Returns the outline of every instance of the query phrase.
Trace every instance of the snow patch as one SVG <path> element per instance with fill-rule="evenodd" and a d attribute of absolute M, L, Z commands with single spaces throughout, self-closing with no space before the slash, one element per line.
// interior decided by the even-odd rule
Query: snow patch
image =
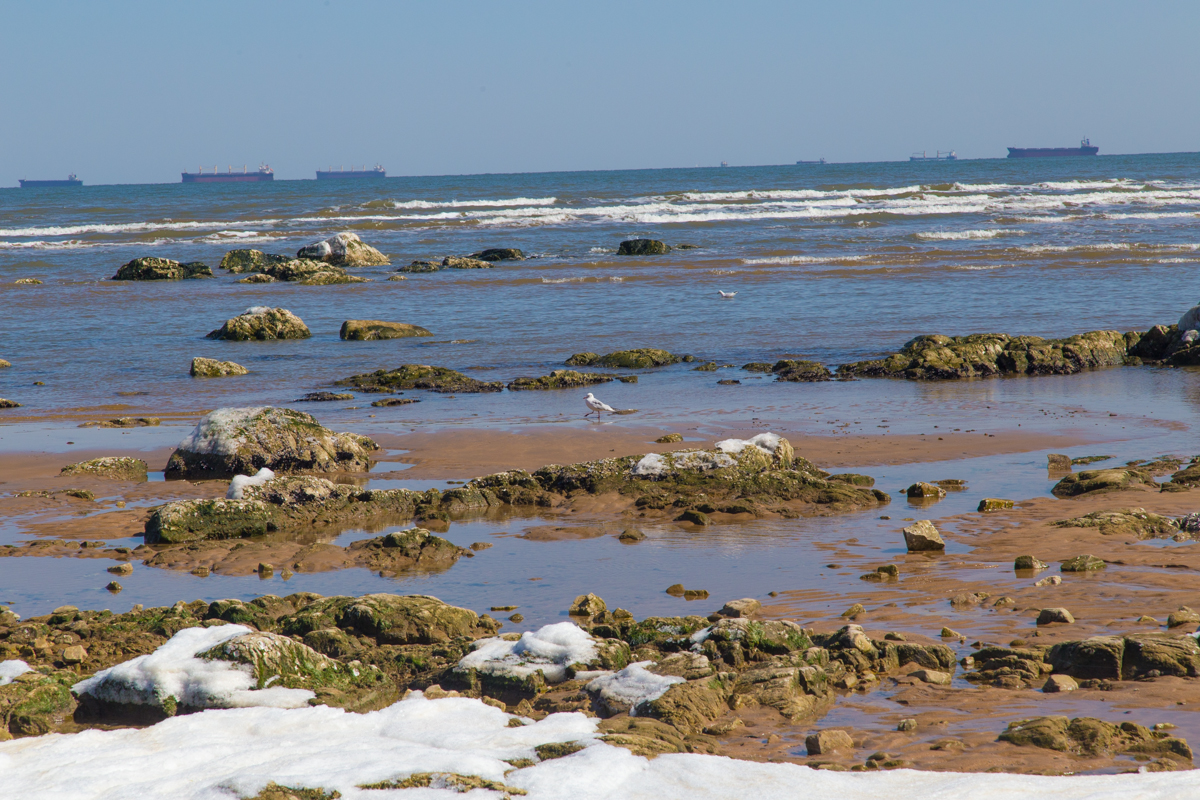
<path fill-rule="evenodd" d="M 638 704 L 656 699 L 666 692 L 672 684 L 685 682 L 684 678 L 676 676 L 661 676 L 650 672 L 645 668 L 654 662 L 645 661 L 634 663 L 619 671 L 592 680 L 586 686 L 587 691 L 598 695 L 599 702 L 611 708 L 629 707 L 631 716 L 636 716 Z"/>
<path fill-rule="evenodd" d="M 773 455 L 780 445 L 781 437 L 775 433 L 766 432 L 755 436 L 748 440 L 734 439 L 728 439 L 716 443 L 715 448 L 724 453 L 735 455 L 752 446 L 756 447 L 768 455 Z"/>
<path fill-rule="evenodd" d="M 10 683 L 19 676 L 32 670 L 24 661 L 18 660 L 6 660 L 0 662 L 0 687 Z"/>
<path fill-rule="evenodd" d="M 276 477 L 274 472 L 268 468 L 262 467 L 254 476 L 238 475 L 234 476 L 229 487 L 225 499 L 243 500 L 245 488 L 251 486 L 259 486 Z"/>
<path fill-rule="evenodd" d="M 222 408 L 205 415 L 190 434 L 180 442 L 179 449 L 190 453 L 217 455 L 233 455 L 245 439 L 231 435 L 233 431 L 252 418 L 268 410 L 268 407 L 249 407 L 247 408 Z"/>
<path fill-rule="evenodd" d="M 255 680 L 250 666 L 219 660 L 203 660 L 197 655 L 240 636 L 251 633 L 251 629 L 241 625 L 222 625 L 209 628 L 188 628 L 180 631 L 155 651 L 101 671 L 71 688 L 78 695 L 89 695 L 99 700 L 162 707 L 167 698 L 173 698 L 176 704 L 196 708 L 232 708 L 258 706 L 281 708 L 301 708 L 315 695 L 309 690 L 283 688 L 255 689 Z"/>
<path fill-rule="evenodd" d="M 549 683 L 560 683 L 568 678 L 567 668 L 574 664 L 587 664 L 597 658 L 596 642 L 589 634 L 570 621 L 545 626 L 536 631 L 524 632 L 516 642 L 498 638 L 487 638 L 476 643 L 476 649 L 458 662 L 457 670 L 473 669 L 486 674 L 524 678 L 541 669 Z"/>
<path fill-rule="evenodd" d="M 1191 330 L 1200 329 L 1200 304 L 1188 310 L 1180 319 L 1178 325 L 1178 329 L 1185 332 Z"/>
<path fill-rule="evenodd" d="M 678 451 L 665 456 L 654 453 L 647 454 L 634 465 L 631 471 L 633 475 L 643 477 L 660 477 L 673 471 L 704 471 L 734 466 L 736 463 L 735 459 L 724 453 L 715 453 L 703 451 Z"/>

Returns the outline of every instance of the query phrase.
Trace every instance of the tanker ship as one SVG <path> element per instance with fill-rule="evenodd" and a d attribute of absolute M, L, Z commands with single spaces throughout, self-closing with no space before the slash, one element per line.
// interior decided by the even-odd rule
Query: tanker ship
<path fill-rule="evenodd" d="M 325 171 L 317 170 L 316 173 L 317 180 L 357 179 L 368 178 L 386 178 L 386 172 L 382 166 L 377 164 L 372 169 L 367 169 L 364 164 L 363 169 L 356 169 L 352 166 L 350 170 L 344 170 L 340 166 L 338 170 L 332 170 L 332 167 Z"/>
<path fill-rule="evenodd" d="M 19 183 L 22 188 L 68 187 L 74 187 L 83 186 L 82 181 L 78 180 L 75 174 L 71 173 L 66 180 L 34 180 L 20 179 Z"/>
<path fill-rule="evenodd" d="M 182 183 L 233 183 L 250 182 L 273 181 L 273 170 L 267 165 L 261 164 L 255 173 L 249 173 L 244 164 L 242 173 L 234 172 L 230 166 L 225 173 L 220 173 L 215 165 L 211 173 L 204 173 L 202 166 L 197 173 L 182 172 Z"/>
<path fill-rule="evenodd" d="M 1090 139 L 1084 138 L 1078 148 L 1008 148 L 1008 158 L 1044 158 L 1074 156 L 1096 156 L 1099 150 L 1098 146 L 1090 146 Z"/>

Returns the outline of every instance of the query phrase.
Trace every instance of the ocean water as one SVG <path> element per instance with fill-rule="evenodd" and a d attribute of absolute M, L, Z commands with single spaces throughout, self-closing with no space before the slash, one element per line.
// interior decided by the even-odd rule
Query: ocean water
<path fill-rule="evenodd" d="M 1200 154 L 775 167 L 400 178 L 371 181 L 279 181 L 271 184 L 89 186 L 73 190 L 0 189 L 0 355 L 16 367 L 0 371 L 0 395 L 23 403 L 7 419 L 97 412 L 179 414 L 224 405 L 283 403 L 351 374 L 407 363 L 438 364 L 494 381 L 547 373 L 573 353 L 651 346 L 734 365 L 791 354 L 835 364 L 892 351 L 916 334 L 996 331 L 1060 336 L 1099 328 L 1129 330 L 1174 321 L 1200 298 Z M 237 284 L 238 275 L 180 282 L 129 283 L 107 280 L 129 259 L 147 254 L 216 265 L 226 250 L 245 246 L 283 254 L 342 230 L 352 230 L 400 264 L 494 247 L 518 247 L 535 258 L 482 270 L 450 270 L 389 282 L 390 267 L 356 270 L 371 283 L 328 287 Z M 203 339 L 226 319 L 254 305 L 285 306 L 306 321 L 315 336 L 306 342 L 234 343 Z M 387 411 L 397 419 L 540 418 L 546 398 L 507 395 L 456 399 L 452 411 L 421 405 Z M 436 334 L 430 339 L 348 344 L 338 339 L 339 324 L 350 317 L 419 323 Z M 245 378 L 197 382 L 186 374 L 196 355 L 239 361 L 253 372 Z M 651 258 L 617 256 L 618 242 L 637 236 L 696 246 Z M 746 373 L 694 373 L 682 368 L 668 372 L 669 394 Z M 26 276 L 45 281 L 38 287 L 12 284 Z M 627 402 L 644 406 L 632 385 Z M 717 289 L 739 293 L 722 301 Z"/>

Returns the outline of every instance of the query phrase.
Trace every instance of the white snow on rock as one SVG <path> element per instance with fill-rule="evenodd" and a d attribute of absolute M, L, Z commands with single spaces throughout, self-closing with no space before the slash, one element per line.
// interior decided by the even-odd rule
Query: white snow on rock
<path fill-rule="evenodd" d="M 559 683 L 567 679 L 567 667 L 574 664 L 586 664 L 597 658 L 596 642 L 589 634 L 570 621 L 545 626 L 536 631 L 524 632 L 518 640 L 510 641 L 500 638 L 488 638 L 477 641 L 475 650 L 460 660 L 456 669 L 461 670 L 473 669 L 486 674 L 524 678 L 541 669 L 548 683 Z"/>
<path fill-rule="evenodd" d="M 664 455 L 653 453 L 647 454 L 634 465 L 631 471 L 634 475 L 644 477 L 658 477 L 673 471 L 704 471 L 732 466 L 736 464 L 735 460 L 727 454 L 702 451 L 678 451 Z"/>
<path fill-rule="evenodd" d="M 200 454 L 231 455 L 235 454 L 244 440 L 232 435 L 235 429 L 250 419 L 268 410 L 268 407 L 245 407 L 243 408 L 223 408 L 215 410 L 204 416 L 191 433 L 180 442 L 179 449 L 188 452 Z"/>
<path fill-rule="evenodd" d="M 684 678 L 676 676 L 661 676 L 650 672 L 645 668 L 655 662 L 644 661 L 631 664 L 618 672 L 608 674 L 590 681 L 585 688 L 591 693 L 597 695 L 600 703 L 613 710 L 628 708 L 632 717 L 636 715 L 638 704 L 658 698 L 674 684 L 684 682 Z"/>
<path fill-rule="evenodd" d="M 1183 800 L 1200 796 L 1200 771 L 1052 777 L 992 773 L 984 775 L 902 769 L 861 773 L 822 771 L 799 765 L 742 761 L 702 754 L 667 754 L 651 760 L 596 740 L 596 720 L 577 713 L 557 713 L 521 726 L 507 727 L 513 716 L 471 698 L 428 699 L 418 693 L 385 709 L 361 715 L 323 706 L 289 710 L 262 708 L 207 711 L 168 719 L 151 727 L 22 738 L 0 743 L 0 769 L 4 797 L 62 800 L 224 800 L 255 795 L 271 780 L 281 785 L 339 791 L 345 800 L 380 800 L 385 797 L 454 799 L 464 796 L 442 789 L 387 791 L 358 789 L 361 784 L 400 779 L 417 772 L 451 772 L 499 781 L 527 792 L 525 800 L 804 800 L 811 797 L 844 800 L 1008 800 L 1041 796 L 1058 800 Z M 576 740 L 589 746 L 574 754 L 516 770 L 503 759 L 534 758 L 535 745 Z M 468 797 L 498 797 L 496 793 L 476 790 Z"/>
<path fill-rule="evenodd" d="M 229 708 L 259 706 L 286 708 L 303 708 L 314 695 L 310 690 L 279 687 L 255 689 L 255 679 L 249 665 L 219 660 L 203 660 L 196 655 L 240 636 L 252 633 L 250 628 L 240 625 L 222 625 L 209 628 L 187 628 L 178 632 L 155 651 L 101 671 L 71 688 L 78 695 L 87 694 L 99 700 L 111 702 L 162 706 L 168 697 L 174 698 L 176 704 L 196 708 Z"/>
<path fill-rule="evenodd" d="M 715 448 L 720 451 L 731 455 L 736 455 L 748 447 L 756 447 L 769 455 L 774 454 L 781 441 L 781 437 L 775 433 L 766 432 L 755 436 L 747 440 L 735 439 L 731 438 L 716 443 Z"/>
<path fill-rule="evenodd" d="M 17 677 L 32 670 L 23 660 L 6 660 L 0 662 L 0 687 L 10 683 Z"/>
<path fill-rule="evenodd" d="M 236 475 L 232 479 L 226 495 L 226 499 L 234 499 L 239 500 L 243 499 L 245 487 L 261 485 L 276 477 L 275 473 L 268 468 L 262 467 L 254 476 Z"/>
<path fill-rule="evenodd" d="M 1178 323 L 1178 330 L 1184 332 L 1191 330 L 1200 329 L 1200 304 L 1191 308 L 1182 315 Z"/>

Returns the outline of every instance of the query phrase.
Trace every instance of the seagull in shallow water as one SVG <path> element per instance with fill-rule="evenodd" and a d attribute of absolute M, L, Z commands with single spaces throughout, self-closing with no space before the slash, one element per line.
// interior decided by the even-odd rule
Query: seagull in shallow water
<path fill-rule="evenodd" d="M 585 399 L 585 404 L 590 410 L 585 414 L 585 418 L 594 411 L 597 415 L 598 420 L 603 412 L 613 413 L 615 409 L 596 398 L 593 393 L 588 392 Z"/>
<path fill-rule="evenodd" d="M 738 292 L 727 292 L 720 290 L 718 290 L 721 297 L 728 299 L 735 297 Z"/>

